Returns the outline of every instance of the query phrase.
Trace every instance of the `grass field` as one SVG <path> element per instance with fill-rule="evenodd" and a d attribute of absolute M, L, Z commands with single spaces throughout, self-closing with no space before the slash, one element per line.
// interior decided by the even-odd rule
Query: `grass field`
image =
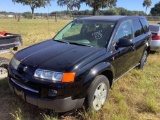
<path fill-rule="evenodd" d="M 97 113 L 93 113 L 90 115 L 85 112 L 77 112 L 72 115 L 62 116 L 60 119 L 70 120 L 80 119 L 89 120 L 160 120 L 160 53 L 152 53 L 148 58 L 147 64 L 144 70 L 139 70 L 135 69 L 130 72 L 119 80 L 119 81 L 115 83 L 110 91 L 109 99 L 106 102 L 104 109 Z M 23 46 L 21 49 L 44 40 L 51 38 L 64 26 L 71 20 L 59 20 L 58 22 L 54 22 L 54 20 L 44 20 L 46 19 L 38 20 L 28 20 L 22 19 L 20 23 L 13 19 L 0 19 L 0 29 L 8 31 L 6 32 L 21 34 L 23 39 Z M 6 79 L 3 80 L 0 80 L 0 120 L 42 120 L 55 120 L 59 119 L 55 115 L 47 116 L 44 111 L 37 108 L 23 101 L 11 93 Z M 7 54 L 2 56 L 5 57 L 11 58 L 11 55 Z"/>

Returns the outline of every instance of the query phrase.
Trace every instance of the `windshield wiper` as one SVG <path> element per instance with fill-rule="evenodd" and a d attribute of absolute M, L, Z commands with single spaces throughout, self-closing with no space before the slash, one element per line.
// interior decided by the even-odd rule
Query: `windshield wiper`
<path fill-rule="evenodd" d="M 69 44 L 71 44 L 83 46 L 93 47 L 94 46 L 83 44 L 82 44 L 75 42 L 69 42 Z"/>
<path fill-rule="evenodd" d="M 63 43 L 70 44 L 70 43 L 65 41 L 59 40 L 53 40 L 55 41 Z"/>
<path fill-rule="evenodd" d="M 55 41 L 68 44 L 71 44 L 83 46 L 93 47 L 94 46 L 82 44 L 74 42 L 68 42 L 60 40 L 53 40 Z"/>

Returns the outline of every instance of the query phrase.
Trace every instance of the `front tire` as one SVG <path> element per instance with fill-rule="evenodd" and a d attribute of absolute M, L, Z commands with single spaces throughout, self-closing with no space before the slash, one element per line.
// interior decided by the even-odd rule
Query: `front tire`
<path fill-rule="evenodd" d="M 105 102 L 106 98 L 107 99 L 109 92 L 109 80 L 103 75 L 98 75 L 94 80 L 90 86 L 88 91 L 86 99 L 86 103 L 87 109 L 95 110 L 96 111 L 100 110 L 103 106 Z"/>

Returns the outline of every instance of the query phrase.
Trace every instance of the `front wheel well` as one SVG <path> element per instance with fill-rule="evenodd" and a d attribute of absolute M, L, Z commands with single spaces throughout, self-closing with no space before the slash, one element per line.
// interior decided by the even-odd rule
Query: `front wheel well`
<path fill-rule="evenodd" d="M 109 81 L 110 87 L 112 86 L 113 82 L 113 75 L 112 71 L 108 70 L 101 72 L 100 75 L 103 75 L 107 77 Z"/>

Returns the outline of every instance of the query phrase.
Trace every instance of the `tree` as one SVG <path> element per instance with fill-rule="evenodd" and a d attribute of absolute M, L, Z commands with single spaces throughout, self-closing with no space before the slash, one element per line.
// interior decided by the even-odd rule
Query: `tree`
<path fill-rule="evenodd" d="M 32 15 L 32 20 L 34 17 L 34 10 L 35 8 L 44 7 L 48 4 L 50 4 L 51 0 L 11 0 L 15 3 L 20 3 L 24 5 L 29 5 L 30 6 Z"/>
<path fill-rule="evenodd" d="M 1 11 L 0 14 L 6 15 L 5 16 L 6 18 L 8 13 L 5 11 Z"/>
<path fill-rule="evenodd" d="M 117 8 L 119 12 L 119 15 L 127 15 L 127 11 L 128 13 L 127 9 L 123 8 L 124 7 L 121 7 Z"/>
<path fill-rule="evenodd" d="M 154 16 L 160 16 L 160 1 L 158 4 L 157 2 L 153 8 L 151 8 L 151 12 L 150 13 Z"/>
<path fill-rule="evenodd" d="M 93 15 L 96 15 L 100 8 L 103 8 L 101 9 L 109 7 L 110 8 L 117 6 L 116 5 L 117 0 L 82 0 L 80 1 L 84 2 L 89 6 L 93 8 Z"/>
<path fill-rule="evenodd" d="M 80 7 L 81 0 L 58 0 L 57 3 L 59 6 L 67 6 L 67 14 L 69 10 L 73 11 L 74 6 L 76 9 L 77 7 L 79 11 Z"/>
<path fill-rule="evenodd" d="M 112 9 L 106 10 L 104 14 L 107 15 L 118 15 L 119 13 L 118 9 L 114 8 L 110 8 Z"/>
<path fill-rule="evenodd" d="M 28 19 L 32 18 L 32 16 L 31 12 L 25 12 L 21 15 L 25 18 L 29 18 Z"/>
<path fill-rule="evenodd" d="M 91 15 L 93 13 L 91 11 L 87 10 L 84 11 L 85 15 Z"/>
<path fill-rule="evenodd" d="M 147 12 L 147 8 L 151 6 L 152 3 L 151 0 L 144 0 L 143 5 L 143 7 L 146 7 L 146 14 Z"/>

